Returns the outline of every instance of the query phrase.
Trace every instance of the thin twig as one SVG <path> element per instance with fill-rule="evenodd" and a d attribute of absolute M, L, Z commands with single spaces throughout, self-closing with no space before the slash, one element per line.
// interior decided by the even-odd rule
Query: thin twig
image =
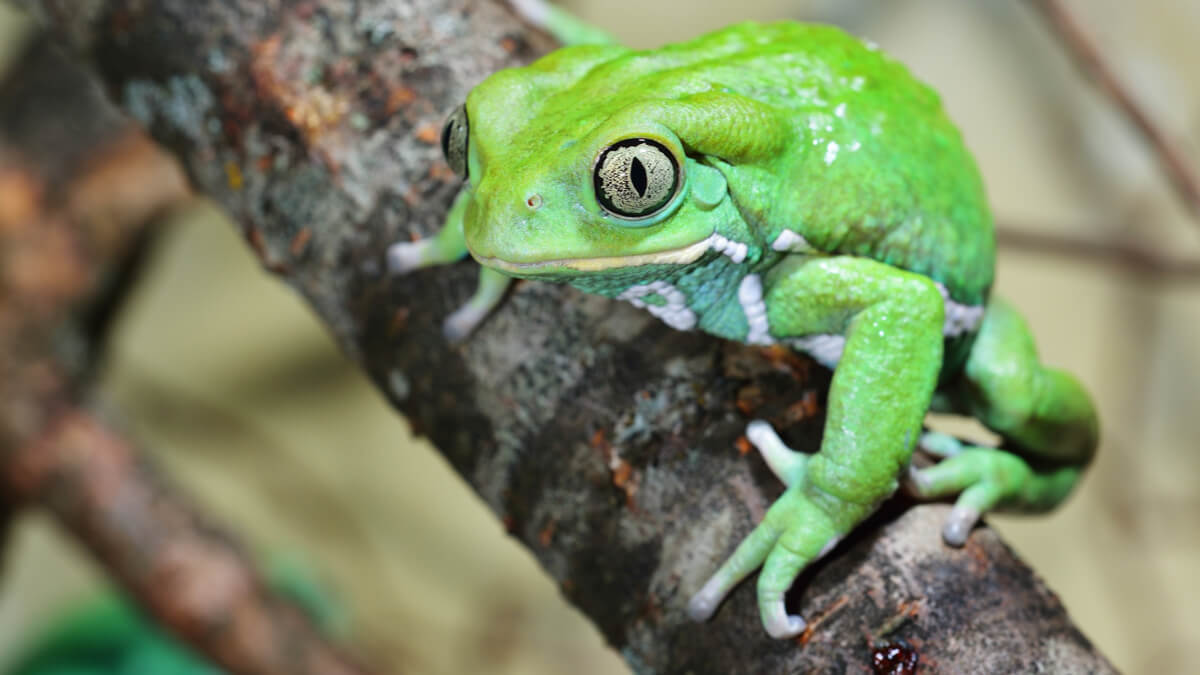
<path fill-rule="evenodd" d="M 1117 242 L 1092 241 L 1086 238 L 1046 233 L 1040 228 L 1036 231 L 1028 227 L 999 227 L 997 231 L 997 240 L 1001 246 L 1085 261 L 1116 267 L 1151 281 L 1190 283 L 1200 282 L 1200 261 L 1168 257 L 1143 247 Z"/>
<path fill-rule="evenodd" d="M 1102 56 L 1100 50 L 1092 38 L 1059 0 L 1032 0 L 1032 4 L 1039 9 L 1051 27 L 1067 47 L 1077 66 L 1090 75 L 1115 104 L 1143 135 L 1154 151 L 1177 193 L 1194 215 L 1200 220 L 1200 175 L 1184 155 L 1168 136 L 1152 119 L 1146 108 L 1120 81 Z"/>

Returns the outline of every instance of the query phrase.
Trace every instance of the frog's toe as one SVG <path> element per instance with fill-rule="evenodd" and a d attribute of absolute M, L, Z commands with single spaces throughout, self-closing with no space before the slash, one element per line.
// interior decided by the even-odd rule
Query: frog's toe
<path fill-rule="evenodd" d="M 746 437 L 758 450 L 774 474 L 787 486 L 797 484 L 803 477 L 808 455 L 794 451 L 783 442 L 768 422 L 761 420 L 754 420 L 747 425 Z"/>
<path fill-rule="evenodd" d="M 787 614 L 784 600 L 784 596 L 808 561 L 806 557 L 796 553 L 786 546 L 777 545 L 772 551 L 765 562 L 758 583 L 758 601 L 761 619 L 765 629 L 771 637 L 778 639 L 794 637 L 805 629 L 806 624 L 802 617 Z"/>
<path fill-rule="evenodd" d="M 387 267 L 389 272 L 393 274 L 404 274 L 427 265 L 427 258 L 432 245 L 432 239 L 423 239 L 418 241 L 408 242 L 400 242 L 390 245 L 387 251 Z"/>
<path fill-rule="evenodd" d="M 921 435 L 918 444 L 920 449 L 937 457 L 946 458 L 959 454 L 966 446 L 958 439 L 948 434 L 935 431 L 927 431 Z"/>
<path fill-rule="evenodd" d="M 795 636 L 805 629 L 805 622 L 801 617 L 787 614 L 783 598 L 806 566 L 832 550 L 840 537 L 836 526 L 828 514 L 796 489 L 790 489 L 768 511 L 767 519 L 781 524 L 782 533 L 765 559 L 758 581 L 757 594 L 761 620 L 768 633 L 774 638 L 787 638 Z"/>
<path fill-rule="evenodd" d="M 956 505 L 946 520 L 942 532 L 943 540 L 947 545 L 958 548 L 964 546 L 969 534 L 981 517 L 981 512 L 971 507 Z"/>
<path fill-rule="evenodd" d="M 688 617 L 692 620 L 698 622 L 707 621 L 715 612 L 720 603 L 724 599 L 725 591 L 715 576 L 707 582 L 689 601 L 686 609 Z"/>
<path fill-rule="evenodd" d="M 486 317 L 492 308 L 469 303 L 457 309 L 445 319 L 442 329 L 444 337 L 451 343 L 458 343 L 468 338 Z"/>
<path fill-rule="evenodd" d="M 783 599 L 779 598 L 778 600 L 774 600 L 768 614 L 763 617 L 764 626 L 768 634 L 774 639 L 785 639 L 795 637 L 804 631 L 807 625 L 804 619 L 799 616 L 787 614 Z"/>

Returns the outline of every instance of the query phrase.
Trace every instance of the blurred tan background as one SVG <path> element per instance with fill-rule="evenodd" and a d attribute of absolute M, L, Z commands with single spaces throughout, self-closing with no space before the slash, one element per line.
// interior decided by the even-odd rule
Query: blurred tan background
<path fill-rule="evenodd" d="M 397 670 L 413 673 L 611 674 L 628 671 L 596 634 L 425 442 L 412 439 L 408 427 L 340 356 L 298 298 L 261 271 L 233 230 L 213 208 L 201 205 L 179 218 L 164 239 L 114 344 L 101 395 L 198 501 L 262 553 L 303 552 L 347 607 L 353 638 Z M 998 288 L 1031 319 L 1045 361 L 1076 372 L 1098 399 L 1105 436 L 1100 456 L 1072 501 L 1051 517 L 990 519 L 1060 594 L 1084 632 L 1126 673 L 1182 673 L 1194 667 L 1200 624 L 1200 281 L 1159 283 L 1116 266 L 1000 247 Z M 576 0 L 574 10 L 639 47 L 685 38 L 742 18 L 831 20 L 877 42 L 938 89 L 980 162 L 999 224 L 1006 227 L 1150 246 L 1171 256 L 1200 260 L 1200 223 L 1188 217 L 1135 137 L 1083 81 L 1026 3 L 947 0 L 668 2 Z M 1169 1 L 1077 0 L 1070 4 L 1120 70 L 1195 161 L 1200 133 L 1200 4 Z M 93 565 L 39 516 L 20 522 L 0 576 L 0 663 L 55 613 L 93 592 L 102 581 Z M 21 22 L 0 3 L 0 60 Z"/>

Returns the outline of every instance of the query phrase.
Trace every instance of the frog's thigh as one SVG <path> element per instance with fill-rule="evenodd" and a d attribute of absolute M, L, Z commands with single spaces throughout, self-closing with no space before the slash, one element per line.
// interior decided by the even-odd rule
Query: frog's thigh
<path fill-rule="evenodd" d="M 968 445 L 933 467 L 911 472 L 912 483 L 918 495 L 931 498 L 960 494 L 943 530 L 943 537 L 950 545 L 962 545 L 980 515 L 999 506 L 1017 510 L 1047 510 L 1066 498 L 1094 451 L 1097 440 L 1097 423 L 1090 399 L 1075 379 L 1063 372 L 1041 366 L 1029 330 L 1019 315 L 1002 301 L 994 300 L 989 306 L 959 385 L 953 394 L 960 408 L 1005 437 L 1004 448 L 987 448 Z M 1025 458 L 1043 460 L 1036 469 Z"/>
<path fill-rule="evenodd" d="M 771 334 L 777 338 L 833 332 L 847 336 L 843 354 L 836 368 L 830 390 L 824 437 L 820 449 L 807 466 L 807 493 L 828 503 L 845 531 L 870 511 L 861 507 L 874 504 L 895 490 L 897 473 L 907 462 L 928 408 L 942 360 L 944 307 L 941 293 L 929 278 L 861 257 L 804 258 L 788 263 L 768 280 L 767 303 Z"/>

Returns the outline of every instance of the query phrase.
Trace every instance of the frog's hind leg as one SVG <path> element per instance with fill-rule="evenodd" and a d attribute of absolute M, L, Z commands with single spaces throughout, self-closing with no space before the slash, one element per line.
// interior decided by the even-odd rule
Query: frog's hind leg
<path fill-rule="evenodd" d="M 929 468 L 909 470 L 912 487 L 919 496 L 930 498 L 959 494 L 942 534 L 949 545 L 961 546 L 981 515 L 990 510 L 1042 511 L 1052 509 L 1068 495 L 1094 453 L 1098 439 L 1098 425 L 1092 403 L 1080 384 L 1069 374 L 1041 365 L 1028 327 L 1014 309 L 996 299 L 989 306 L 967 362 L 961 382 L 951 392 L 956 407 L 1004 437 L 1004 448 L 991 448 L 968 445 L 942 434 L 926 434 L 921 440 L 922 447 L 946 459 Z"/>

